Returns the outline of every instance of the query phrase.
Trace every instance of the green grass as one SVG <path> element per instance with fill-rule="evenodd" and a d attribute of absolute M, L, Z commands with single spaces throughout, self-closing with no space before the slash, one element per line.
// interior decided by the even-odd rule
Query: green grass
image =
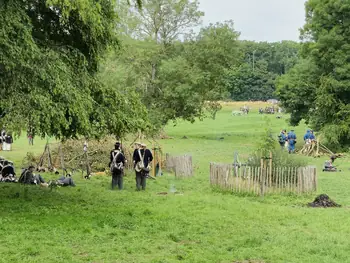
<path fill-rule="evenodd" d="M 248 259 L 264 260 L 266 262 L 350 262 L 350 209 L 346 208 L 350 204 L 348 168 L 348 160 L 336 160 L 344 172 L 340 173 L 319 173 L 319 193 L 326 193 L 344 207 L 335 209 L 311 209 L 304 206 L 307 202 L 311 202 L 315 195 L 299 197 L 290 195 L 278 196 L 268 196 L 263 199 L 256 197 L 247 197 L 213 191 L 209 185 L 209 162 L 232 162 L 234 150 L 238 151 L 242 160 L 253 150 L 264 128 L 265 118 L 255 113 L 248 116 L 234 117 L 230 114 L 232 108 L 226 107 L 218 115 L 216 120 L 206 120 L 197 124 L 180 123 L 175 127 L 167 126 L 167 133 L 174 138 L 160 141 L 165 152 L 176 154 L 192 153 L 195 164 L 195 178 L 179 180 L 168 174 L 155 180 L 148 180 L 147 192 L 135 192 L 134 174 L 129 173 L 125 179 L 125 191 L 110 191 L 110 177 L 94 177 L 90 181 L 82 180 L 77 174 L 75 178 L 78 185 L 76 188 L 60 188 L 52 191 L 33 186 L 27 187 L 14 184 L 0 184 L 0 262 L 158 262 L 231 262 Z M 24 137 L 15 142 L 13 152 L 0 154 L 12 159 L 19 164 L 27 151 L 41 153 L 46 142 L 40 141 L 31 149 Z M 269 116 L 273 129 L 277 134 L 281 128 L 288 128 L 284 120 L 278 120 L 273 116 Z M 161 196 L 156 193 L 168 191 L 173 185 L 184 195 L 175 195 Z M 309 158 L 309 162 L 315 164 L 321 169 L 324 159 L 315 159 Z M 306 128 L 303 124 L 295 130 L 300 139 Z M 181 139 L 185 135 L 189 139 Z M 53 175 L 45 175 L 47 179 Z"/>

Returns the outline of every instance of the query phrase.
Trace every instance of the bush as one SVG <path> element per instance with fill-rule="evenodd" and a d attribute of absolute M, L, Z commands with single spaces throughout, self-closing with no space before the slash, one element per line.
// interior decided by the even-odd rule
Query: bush
<path fill-rule="evenodd" d="M 30 167 L 28 166 L 33 165 L 35 166 L 39 161 L 40 160 L 40 156 L 35 156 L 35 154 L 31 152 L 27 152 L 27 153 L 23 160 L 22 161 L 22 167 Z"/>
<path fill-rule="evenodd" d="M 280 168 L 287 167 L 295 167 L 293 168 L 303 167 L 307 166 L 308 163 L 306 158 L 304 156 L 300 156 L 292 154 L 289 154 L 286 150 L 284 151 L 283 152 L 279 146 L 278 148 L 276 148 L 271 151 L 272 155 L 272 159 L 273 167 Z M 261 159 L 263 157 L 267 157 L 266 154 L 262 154 L 262 152 L 257 151 L 249 156 L 247 164 L 249 166 L 256 167 L 260 167 Z"/>
<path fill-rule="evenodd" d="M 60 168 L 60 154 L 59 147 L 61 144 L 65 167 L 69 170 L 71 169 L 86 170 L 86 160 L 83 155 L 84 154 L 83 147 L 85 140 L 81 139 L 79 140 L 68 140 L 60 144 L 54 144 L 50 145 L 52 161 L 55 168 Z M 88 159 L 90 167 L 92 172 L 103 172 L 109 169 L 108 165 L 110 161 L 110 152 L 114 147 L 115 142 L 115 138 L 111 137 L 107 137 L 100 140 L 92 140 L 88 141 Z M 27 153 L 27 155 L 22 162 L 23 166 L 26 167 L 30 165 L 35 165 L 39 162 L 41 154 L 36 156 L 32 153 Z M 128 165 L 130 166 L 132 165 L 131 158 L 132 158 L 130 150 L 127 143 L 125 143 L 123 148 L 125 156 L 130 161 Z M 47 164 L 47 158 L 45 155 L 44 164 L 44 168 Z"/>

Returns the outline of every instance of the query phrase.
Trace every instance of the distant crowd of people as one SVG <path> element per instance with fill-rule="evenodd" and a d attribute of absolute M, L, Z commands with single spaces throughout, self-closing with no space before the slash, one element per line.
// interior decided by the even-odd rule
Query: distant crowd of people
<path fill-rule="evenodd" d="M 133 154 L 133 166 L 135 171 L 136 177 L 136 187 L 137 191 L 144 190 L 146 189 L 146 179 L 149 178 L 150 166 L 151 161 L 152 163 L 153 157 L 151 150 L 147 149 L 147 145 L 143 143 L 135 142 L 135 148 Z M 124 166 L 127 161 L 123 152 L 121 148 L 121 143 L 116 141 L 115 147 L 110 153 L 110 161 L 109 165 L 112 175 L 112 190 L 117 186 L 119 190 L 123 190 L 123 186 Z"/>
<path fill-rule="evenodd" d="M 1 130 L 0 139 L 0 150 L 5 151 L 11 151 L 12 149 L 13 140 L 12 133 L 10 132 L 6 132 L 6 130 L 4 129 Z"/>
<path fill-rule="evenodd" d="M 0 151 L 12 151 L 12 147 L 14 140 L 13 135 L 12 137 L 12 132 L 8 132 L 3 128 L 0 133 Z M 34 131 L 33 129 L 29 129 L 27 132 L 27 136 L 29 144 L 30 146 L 34 145 Z"/>
<path fill-rule="evenodd" d="M 293 129 L 291 131 L 287 133 L 288 132 L 284 129 L 283 129 L 278 136 L 278 141 L 282 149 L 287 149 L 289 153 L 294 153 L 295 151 L 295 146 L 297 142 L 297 137 Z M 316 140 L 313 130 L 307 130 L 306 134 L 305 134 L 303 139 L 305 144 L 309 144 Z"/>

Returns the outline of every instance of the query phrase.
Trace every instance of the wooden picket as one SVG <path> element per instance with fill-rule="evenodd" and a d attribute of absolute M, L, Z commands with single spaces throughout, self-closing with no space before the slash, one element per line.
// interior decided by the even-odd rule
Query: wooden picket
<path fill-rule="evenodd" d="M 193 169 L 192 156 L 188 155 L 178 156 L 171 156 L 168 154 L 166 154 L 166 169 L 174 172 L 176 177 L 192 177 L 193 175 Z M 219 171 L 218 174 L 221 174 Z"/>
<path fill-rule="evenodd" d="M 316 167 L 312 166 L 302 167 L 266 167 L 262 165 L 261 167 L 250 167 L 244 166 L 239 168 L 229 164 L 224 164 L 210 163 L 210 185 L 235 192 L 250 193 L 257 195 L 262 195 L 274 193 L 288 193 L 303 194 L 317 191 L 317 174 Z"/>

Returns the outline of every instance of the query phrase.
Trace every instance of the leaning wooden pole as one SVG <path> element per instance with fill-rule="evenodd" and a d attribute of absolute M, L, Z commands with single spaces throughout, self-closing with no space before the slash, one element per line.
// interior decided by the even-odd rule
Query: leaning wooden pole
<path fill-rule="evenodd" d="M 152 176 L 155 177 L 156 175 L 155 176 L 156 170 L 155 168 L 156 164 L 156 154 L 155 147 L 153 144 L 152 153 L 153 157 L 152 164 Z"/>
<path fill-rule="evenodd" d="M 62 149 L 63 147 L 62 142 L 59 147 L 60 163 L 61 168 L 63 171 L 63 175 L 66 175 L 66 170 L 65 166 L 63 153 L 63 149 Z"/>

